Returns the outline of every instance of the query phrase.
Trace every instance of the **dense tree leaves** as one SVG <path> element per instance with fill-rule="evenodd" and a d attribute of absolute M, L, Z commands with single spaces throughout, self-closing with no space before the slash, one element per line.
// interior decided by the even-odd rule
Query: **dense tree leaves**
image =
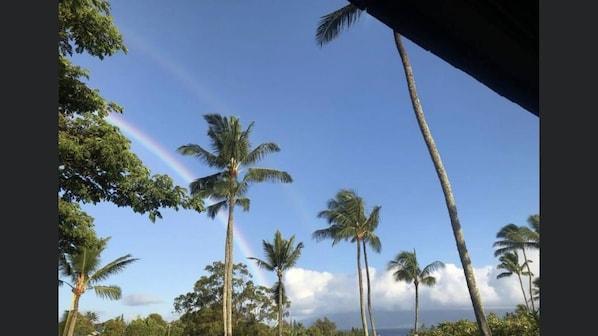
<path fill-rule="evenodd" d="M 185 326 L 184 334 L 193 335 L 221 335 L 223 330 L 222 307 L 222 289 L 225 269 L 223 262 L 215 262 L 211 265 L 207 265 L 204 269 L 210 274 L 202 276 L 195 284 L 193 291 L 179 296 L 174 301 L 175 312 L 182 314 L 180 319 Z M 255 285 L 252 280 L 252 275 L 248 272 L 246 264 L 239 263 L 233 266 L 233 293 L 232 297 L 233 307 L 233 325 L 235 325 L 235 335 L 271 335 L 273 331 L 268 325 L 276 319 L 276 306 L 267 287 Z"/>
<path fill-rule="evenodd" d="M 130 149 L 130 142 L 119 129 L 105 120 L 109 113 L 123 113 L 123 108 L 116 103 L 105 100 L 100 94 L 99 90 L 88 87 L 89 71 L 73 64 L 69 58 L 75 54 L 86 53 L 101 60 L 122 51 L 127 53 L 121 34 L 115 25 L 110 14 L 110 3 L 104 0 L 59 0 L 58 82 L 59 86 L 58 123 L 58 184 L 59 206 L 59 254 L 72 252 L 75 246 L 86 245 L 93 237 L 93 219 L 80 208 L 78 204 L 110 202 L 119 207 L 128 207 L 138 214 L 147 214 L 152 222 L 161 217 L 160 208 L 204 210 L 203 201 L 197 197 L 191 197 L 183 187 L 175 186 L 172 179 L 166 175 L 153 175 Z"/>

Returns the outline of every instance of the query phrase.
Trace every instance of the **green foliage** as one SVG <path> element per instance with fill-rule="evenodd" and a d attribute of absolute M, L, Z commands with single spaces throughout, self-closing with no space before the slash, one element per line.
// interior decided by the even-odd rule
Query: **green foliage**
<path fill-rule="evenodd" d="M 540 336 L 540 329 L 539 320 L 529 313 L 518 312 L 520 313 L 509 313 L 501 318 L 492 312 L 486 317 L 493 336 Z M 455 336 L 476 336 L 480 335 L 479 329 L 476 323 L 468 320 L 461 320 L 453 322 L 443 322 L 429 328 L 423 328 L 417 332 L 419 336 L 444 336 L 448 335 Z"/>
<path fill-rule="evenodd" d="M 121 315 L 115 319 L 111 319 L 103 323 L 102 336 L 125 336 L 127 325 Z"/>
<path fill-rule="evenodd" d="M 222 335 L 223 326 L 222 321 L 222 289 L 224 277 L 224 264 L 220 262 L 215 262 L 204 268 L 208 275 L 201 276 L 194 286 L 193 292 L 178 296 L 174 301 L 175 312 L 182 314 L 180 319 L 184 326 L 184 335 Z M 233 294 L 232 298 L 233 308 L 233 323 L 235 327 L 235 335 L 252 335 L 250 331 L 261 334 L 271 329 L 268 325 L 276 319 L 276 308 L 267 287 L 254 285 L 252 277 L 245 264 L 240 263 L 233 266 Z"/>
<path fill-rule="evenodd" d="M 77 312 L 77 317 L 73 336 L 87 336 L 95 330 L 95 326 L 94 321 L 89 318 L 91 317 L 88 313 L 84 314 Z M 59 336 L 65 335 L 64 331 L 66 322 L 68 315 L 68 311 L 65 311 L 62 318 L 58 324 L 58 328 Z"/>
<path fill-rule="evenodd" d="M 161 217 L 160 208 L 204 210 L 203 200 L 188 196 L 186 188 L 174 185 L 172 179 L 166 175 L 151 175 L 140 159 L 130 151 L 130 142 L 119 130 L 104 119 L 110 113 L 122 113 L 124 109 L 115 103 L 106 101 L 97 90 L 88 87 L 85 81 L 89 79 L 89 71 L 72 64 L 69 58 L 74 54 L 86 53 L 101 60 L 120 51 L 126 52 L 121 35 L 113 23 L 109 2 L 104 0 L 59 0 L 58 82 L 59 86 L 58 129 L 59 254 L 72 252 L 75 247 L 85 245 L 93 239 L 93 219 L 80 209 L 79 203 L 111 202 L 119 207 L 130 207 L 135 213 L 148 214 L 151 221 Z"/>
<path fill-rule="evenodd" d="M 167 331 L 167 323 L 162 323 L 154 318 L 150 316 L 144 318 L 138 317 L 130 322 L 126 328 L 125 336 L 164 336 Z"/>
<path fill-rule="evenodd" d="M 308 335 L 313 336 L 336 336 L 336 324 L 332 321 L 330 321 L 326 316 L 322 319 L 317 319 L 308 329 Z"/>

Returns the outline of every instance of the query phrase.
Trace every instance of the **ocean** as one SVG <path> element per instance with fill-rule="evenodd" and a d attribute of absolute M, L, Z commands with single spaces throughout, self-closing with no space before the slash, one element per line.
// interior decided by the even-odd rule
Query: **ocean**
<path fill-rule="evenodd" d="M 376 330 L 377 336 L 408 336 L 408 334 L 411 329 L 412 328 L 376 328 Z M 370 329 L 369 335 L 373 335 L 372 334 Z"/>
<path fill-rule="evenodd" d="M 376 328 L 376 330 L 377 336 L 407 336 L 409 332 L 412 328 L 400 328 L 384 329 L 380 329 Z"/>

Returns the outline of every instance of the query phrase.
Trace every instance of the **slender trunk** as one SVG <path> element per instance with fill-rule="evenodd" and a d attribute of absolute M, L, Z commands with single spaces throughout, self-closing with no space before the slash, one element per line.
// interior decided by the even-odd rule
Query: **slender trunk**
<path fill-rule="evenodd" d="M 278 293 L 278 336 L 282 336 L 282 331 L 283 311 L 283 301 L 282 280 L 282 275 L 279 274 L 278 277 L 279 284 Z"/>
<path fill-rule="evenodd" d="M 517 273 L 518 278 L 522 292 L 527 310 L 529 311 L 529 305 L 527 297 L 520 273 Z"/>
<path fill-rule="evenodd" d="M 524 258 L 528 273 L 529 285 L 529 295 L 531 303 L 532 312 L 536 313 L 535 312 L 535 305 L 532 298 L 533 296 L 533 287 L 532 283 L 533 283 L 532 279 L 533 275 L 530 268 L 526 253 L 525 247 L 522 247 L 522 250 Z"/>
<path fill-rule="evenodd" d="M 402 43 L 400 34 L 393 31 L 396 46 L 404 68 L 409 93 L 415 115 L 421 132 L 436 170 L 444 195 L 456 243 L 473 307 L 481 336 L 491 336 L 491 332 L 486 319 L 480 295 L 476 283 L 472 265 L 462 232 L 455 202 L 448 177 L 443 165 L 442 161 L 427 124 L 417 93 L 414 76 L 406 51 Z"/>
<path fill-rule="evenodd" d="M 417 336 L 418 327 L 419 307 L 419 299 L 418 282 L 415 282 L 415 313 L 414 332 L 414 336 Z"/>
<path fill-rule="evenodd" d="M 227 314 L 226 321 L 227 325 L 226 328 L 227 336 L 232 336 L 233 332 L 232 314 L 233 308 L 232 298 L 233 296 L 233 289 L 232 285 L 234 260 L 233 253 L 233 230 L 234 226 L 233 221 L 233 211 L 235 199 L 231 197 L 231 199 L 228 223 L 227 224 L 227 245 L 228 263 L 226 266 L 227 283 L 226 281 L 225 285 L 227 288 L 227 303 L 226 310 L 227 308 L 226 316 Z"/>
<path fill-rule="evenodd" d="M 359 290 L 360 306 L 362 323 L 365 336 L 368 336 L 368 327 L 366 317 L 364 301 L 363 288 L 363 284 L 361 268 L 361 245 L 359 239 L 356 243 L 357 247 L 357 262 L 358 278 Z"/>
<path fill-rule="evenodd" d="M 374 321 L 371 304 L 371 286 L 368 262 L 366 248 L 366 243 L 367 242 L 363 241 L 363 249 L 366 272 L 367 286 L 367 291 L 368 309 L 372 331 L 373 336 L 376 336 L 376 331 Z"/>
<path fill-rule="evenodd" d="M 80 296 L 75 294 L 73 298 L 73 307 L 69 313 L 69 315 L 71 315 L 67 326 L 65 326 L 66 331 L 66 335 L 64 336 L 73 336 L 77 319 L 78 311 L 78 307 Z"/>

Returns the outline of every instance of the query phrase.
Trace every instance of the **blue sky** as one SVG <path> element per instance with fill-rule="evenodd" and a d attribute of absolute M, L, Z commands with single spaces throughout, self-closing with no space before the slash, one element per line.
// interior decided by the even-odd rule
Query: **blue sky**
<path fill-rule="evenodd" d="M 397 310 L 413 308 L 413 287 L 393 281 L 384 266 L 400 251 L 416 249 L 421 266 L 440 259 L 448 268 L 438 273 L 438 285 L 422 289 L 420 308 L 467 308 L 471 306 L 440 185 L 414 116 L 391 30 L 365 13 L 352 29 L 321 49 L 316 45 L 314 36 L 319 17 L 348 3 L 342 0 L 288 2 L 268 0 L 240 1 L 179 1 L 129 0 L 112 2 L 112 14 L 130 52 L 118 54 L 101 61 L 76 55 L 73 62 L 91 70 L 90 86 L 99 89 L 103 97 L 124 106 L 123 122 L 133 127 L 132 148 L 154 174 L 169 174 L 178 185 L 188 186 L 188 176 L 199 177 L 213 172 L 196 160 L 176 153 L 176 148 L 189 142 L 208 147 L 204 114 L 213 113 L 238 116 L 245 127 L 253 121 L 253 145 L 272 140 L 282 148 L 259 165 L 287 171 L 295 178 L 293 184 L 255 184 L 247 195 L 252 201 L 250 212 L 236 211 L 235 262 L 246 263 L 257 281 L 270 287 L 275 276 L 256 269 L 247 256 L 262 257 L 262 240 L 271 240 L 278 228 L 286 238 L 294 235 L 306 245 L 296 267 L 285 278 L 293 306 L 290 313 L 299 318 L 359 308 L 354 244 L 342 243 L 332 248 L 329 241 L 315 242 L 310 234 L 328 224 L 315 216 L 341 188 L 354 189 L 366 202 L 369 211 L 374 205 L 382 206 L 378 235 L 382 240 L 382 253 L 368 255 L 374 276 L 374 309 Z M 485 307 L 512 307 L 521 302 L 521 293 L 515 278 L 497 280 L 492 244 L 499 229 L 509 222 L 524 226 L 528 216 L 539 212 L 539 119 L 432 54 L 405 40 L 426 117 L 451 181 L 464 234 Z M 95 220 L 97 235 L 113 237 L 102 259 L 105 263 L 128 253 L 141 260 L 106 282 L 123 288 L 122 301 L 101 300 L 90 291 L 81 297 L 80 311 L 96 311 L 104 320 L 124 313 L 127 319 L 159 312 L 166 320 L 177 318 L 172 314 L 174 297 L 191 292 L 194 284 L 204 273 L 205 266 L 224 257 L 224 221 L 188 211 L 163 210 L 164 218 L 152 224 L 147 217 L 109 204 L 84 207 Z M 71 293 L 66 286 L 59 289 L 59 315 L 70 306 Z M 533 264 L 539 276 L 539 256 L 536 252 Z M 171 155 L 172 161 L 157 151 L 158 147 Z M 154 144 L 143 143 L 144 136 Z"/>

